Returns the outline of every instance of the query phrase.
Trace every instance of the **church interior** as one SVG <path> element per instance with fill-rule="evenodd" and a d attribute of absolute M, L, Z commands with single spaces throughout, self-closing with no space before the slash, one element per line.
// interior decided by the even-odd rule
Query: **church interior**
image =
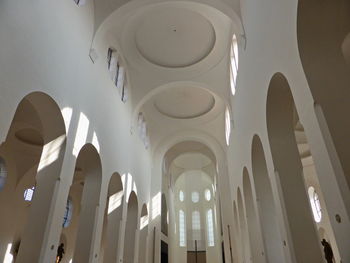
<path fill-rule="evenodd" d="M 137 0 L 0 0 L 0 263 L 320 263 L 350 263 L 350 116 L 350 72 L 350 0 Z"/>

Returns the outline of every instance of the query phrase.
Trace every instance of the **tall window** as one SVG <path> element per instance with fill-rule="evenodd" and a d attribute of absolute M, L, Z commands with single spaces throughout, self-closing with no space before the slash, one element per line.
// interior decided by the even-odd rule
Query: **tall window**
<path fill-rule="evenodd" d="M 192 226 L 193 236 L 193 240 L 201 240 L 201 226 L 200 215 L 199 211 L 193 211 L 192 214 Z"/>
<path fill-rule="evenodd" d="M 204 193 L 205 197 L 206 200 L 209 201 L 211 200 L 211 193 L 209 189 L 206 189 Z"/>
<path fill-rule="evenodd" d="M 179 199 L 182 203 L 183 202 L 185 197 L 184 198 L 184 193 L 181 189 L 179 192 Z"/>
<path fill-rule="evenodd" d="M 185 247 L 186 245 L 186 227 L 185 218 L 185 214 L 183 210 L 180 210 L 179 213 L 179 243 L 180 247 Z"/>
<path fill-rule="evenodd" d="M 191 198 L 193 203 L 198 203 L 199 201 L 199 193 L 197 192 L 192 192 L 192 194 Z"/>
<path fill-rule="evenodd" d="M 7 171 L 5 163 L 5 162 L 0 156 L 0 192 L 3 189 L 5 184 L 7 175 Z"/>
<path fill-rule="evenodd" d="M 311 205 L 314 218 L 315 222 L 319 223 L 320 222 L 322 218 L 322 214 L 320 202 L 319 197 L 317 193 L 314 188 L 314 187 L 310 186 L 308 190 L 309 198 Z"/>
<path fill-rule="evenodd" d="M 231 120 L 229 108 L 226 108 L 225 115 L 225 136 L 227 145 L 229 145 L 230 136 L 231 132 Z"/>
<path fill-rule="evenodd" d="M 232 42 L 231 41 L 230 60 L 230 77 L 231 91 L 233 95 L 235 95 L 236 89 L 236 83 L 238 71 L 238 45 L 236 35 L 233 35 Z"/>
<path fill-rule="evenodd" d="M 138 116 L 138 127 L 139 135 L 146 149 L 148 149 L 150 145 L 150 141 L 147 128 L 147 124 L 143 114 L 141 111 Z"/>
<path fill-rule="evenodd" d="M 67 228 L 70 224 L 73 212 L 73 204 L 70 198 L 69 197 L 66 204 L 66 208 L 63 220 L 63 222 L 62 226 L 65 228 Z"/>
<path fill-rule="evenodd" d="M 214 246 L 214 232 L 213 215 L 213 210 L 211 209 L 207 211 L 207 238 L 209 248 Z"/>
<path fill-rule="evenodd" d="M 119 57 L 117 52 L 114 48 L 109 48 L 107 54 L 107 67 L 109 71 L 111 77 L 114 82 L 115 86 L 116 86 L 119 93 L 120 97 L 123 102 L 126 102 L 128 97 L 127 84 L 126 72 L 124 67 L 120 65 Z"/>

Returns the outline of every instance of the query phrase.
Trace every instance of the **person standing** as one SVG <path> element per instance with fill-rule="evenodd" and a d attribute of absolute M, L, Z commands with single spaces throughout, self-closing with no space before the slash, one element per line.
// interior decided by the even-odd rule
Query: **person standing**
<path fill-rule="evenodd" d="M 330 244 L 324 239 L 322 239 L 321 244 L 323 245 L 324 249 L 325 258 L 327 262 L 328 263 L 333 263 L 333 258 L 334 258 L 332 249 Z"/>
<path fill-rule="evenodd" d="M 58 248 L 57 251 L 56 263 L 62 262 L 61 261 L 65 252 L 64 249 L 64 245 L 65 244 L 61 243 Z"/>

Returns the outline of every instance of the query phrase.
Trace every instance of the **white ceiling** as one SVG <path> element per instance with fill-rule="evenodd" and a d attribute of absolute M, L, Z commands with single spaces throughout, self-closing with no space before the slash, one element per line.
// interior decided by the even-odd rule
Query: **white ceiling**
<path fill-rule="evenodd" d="M 162 114 L 169 117 L 177 119 L 189 119 L 198 117 L 203 115 L 209 112 L 213 108 L 215 104 L 215 100 L 212 94 L 204 89 L 193 87 L 176 87 L 171 89 L 168 89 L 156 95 L 154 99 L 154 105 L 157 110 Z"/>
<path fill-rule="evenodd" d="M 177 167 L 182 168 L 188 170 L 199 170 L 211 164 L 212 162 L 208 157 L 200 153 L 186 153 L 177 157 L 174 161 L 174 163 Z"/>
<path fill-rule="evenodd" d="M 152 63 L 164 67 L 187 67 L 195 64 L 207 57 L 213 48 L 215 43 L 215 32 L 213 26 L 204 16 L 194 11 L 183 8 L 158 8 L 150 9 L 138 22 L 135 40 L 137 47 L 142 56 Z"/>

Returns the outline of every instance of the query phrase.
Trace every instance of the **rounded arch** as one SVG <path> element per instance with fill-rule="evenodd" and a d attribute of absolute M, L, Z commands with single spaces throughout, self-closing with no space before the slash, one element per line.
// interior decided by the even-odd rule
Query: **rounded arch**
<path fill-rule="evenodd" d="M 297 14 L 297 37 L 300 56 L 304 71 L 312 94 L 314 99 L 322 110 L 323 114 L 338 156 L 347 179 L 348 187 L 350 187 L 350 165 L 349 161 L 350 155 L 350 148 L 348 143 L 344 143 L 344 138 L 346 138 L 350 132 L 350 123 L 349 118 L 344 118 L 344 113 L 350 111 L 350 106 L 348 102 L 350 95 L 349 84 L 350 86 L 350 70 L 349 57 L 350 43 L 349 39 L 350 29 L 350 19 L 349 15 L 350 7 L 350 2 L 346 0 L 333 0 L 317 1 L 299 0 Z"/>
<path fill-rule="evenodd" d="M 108 186 L 107 198 L 104 221 L 103 232 L 102 244 L 103 258 L 103 262 L 116 262 L 117 260 L 118 245 L 120 233 L 120 224 L 122 220 L 124 198 L 124 194 L 123 183 L 121 177 L 119 173 L 115 172 L 110 178 Z"/>
<path fill-rule="evenodd" d="M 21 244 L 18 254 L 17 260 L 30 261 L 37 262 L 43 248 L 50 245 L 44 243 L 47 234 L 44 230 L 53 220 L 50 210 L 57 200 L 57 181 L 61 176 L 61 171 L 66 145 L 66 132 L 64 120 L 59 107 L 55 100 L 47 94 L 42 92 L 32 92 L 25 96 L 19 103 L 15 112 L 7 134 L 5 142 L 2 143 L 0 151 L 7 162 L 9 174 L 7 178 L 11 186 L 5 197 L 0 203 L 5 202 L 10 205 L 2 218 L 1 226 L 5 227 L 4 231 L 0 230 L 2 234 L 1 244 L 8 244 L 15 231 L 19 228 L 23 229 L 20 234 Z M 12 216 L 11 210 L 15 209 L 18 204 L 15 200 L 20 200 L 16 197 L 23 197 L 23 189 L 20 187 L 22 179 L 25 181 L 33 181 L 35 185 L 35 193 L 31 202 L 30 208 L 25 212 L 28 216 L 21 216 L 18 222 L 21 226 L 14 222 L 10 218 L 6 219 L 6 215 Z M 11 225 L 7 225 L 10 221 Z"/>
<path fill-rule="evenodd" d="M 252 155 L 252 173 L 255 186 L 256 194 L 257 206 L 259 213 L 262 227 L 262 231 L 267 254 L 267 260 L 273 262 L 283 262 L 284 258 L 283 253 L 282 241 L 278 226 L 277 214 L 272 189 L 271 182 L 268 173 L 264 150 L 262 143 L 258 135 L 254 135 L 252 142 L 252 147 L 251 151 Z"/>
<path fill-rule="evenodd" d="M 79 217 L 78 227 L 74 250 L 73 259 L 74 262 L 88 262 L 95 255 L 89 250 L 93 247 L 94 239 L 94 233 L 96 230 L 96 220 L 98 209 L 100 202 L 100 198 L 102 179 L 102 166 L 99 154 L 96 148 L 92 144 L 88 143 L 81 148 L 76 161 L 75 173 L 71 190 L 74 190 L 74 187 L 79 186 L 84 188 L 80 190 L 81 206 Z"/>
<path fill-rule="evenodd" d="M 246 167 L 244 167 L 243 172 L 243 188 L 244 198 L 248 228 L 249 238 L 251 250 L 252 262 L 266 262 L 264 247 L 262 240 L 260 229 L 260 225 L 258 220 L 259 218 L 255 210 L 255 204 L 254 200 L 256 200 L 254 193 L 254 187 L 251 182 L 248 171 Z"/>
<path fill-rule="evenodd" d="M 296 110 L 293 97 L 287 80 L 282 73 L 276 73 L 271 79 L 268 91 L 266 111 L 267 121 L 267 128 L 274 167 L 279 178 L 284 204 L 285 213 L 288 218 L 288 233 L 291 240 L 292 249 L 298 262 L 315 262 L 322 261 L 321 253 L 319 243 L 314 224 L 306 191 L 303 174 L 303 169 L 296 141 L 294 129 L 296 122 Z M 298 202 L 298 206 L 294 205 Z"/>
<path fill-rule="evenodd" d="M 136 234 L 138 222 L 138 199 L 136 193 L 132 190 L 128 198 L 127 207 L 127 213 L 125 230 L 124 249 L 123 258 L 123 262 L 134 262 L 135 246 Z"/>
<path fill-rule="evenodd" d="M 147 258 L 148 238 L 148 228 L 149 218 L 147 204 L 143 204 L 142 209 L 141 207 L 140 224 L 140 230 L 139 247 L 138 262 L 143 262 Z"/>

